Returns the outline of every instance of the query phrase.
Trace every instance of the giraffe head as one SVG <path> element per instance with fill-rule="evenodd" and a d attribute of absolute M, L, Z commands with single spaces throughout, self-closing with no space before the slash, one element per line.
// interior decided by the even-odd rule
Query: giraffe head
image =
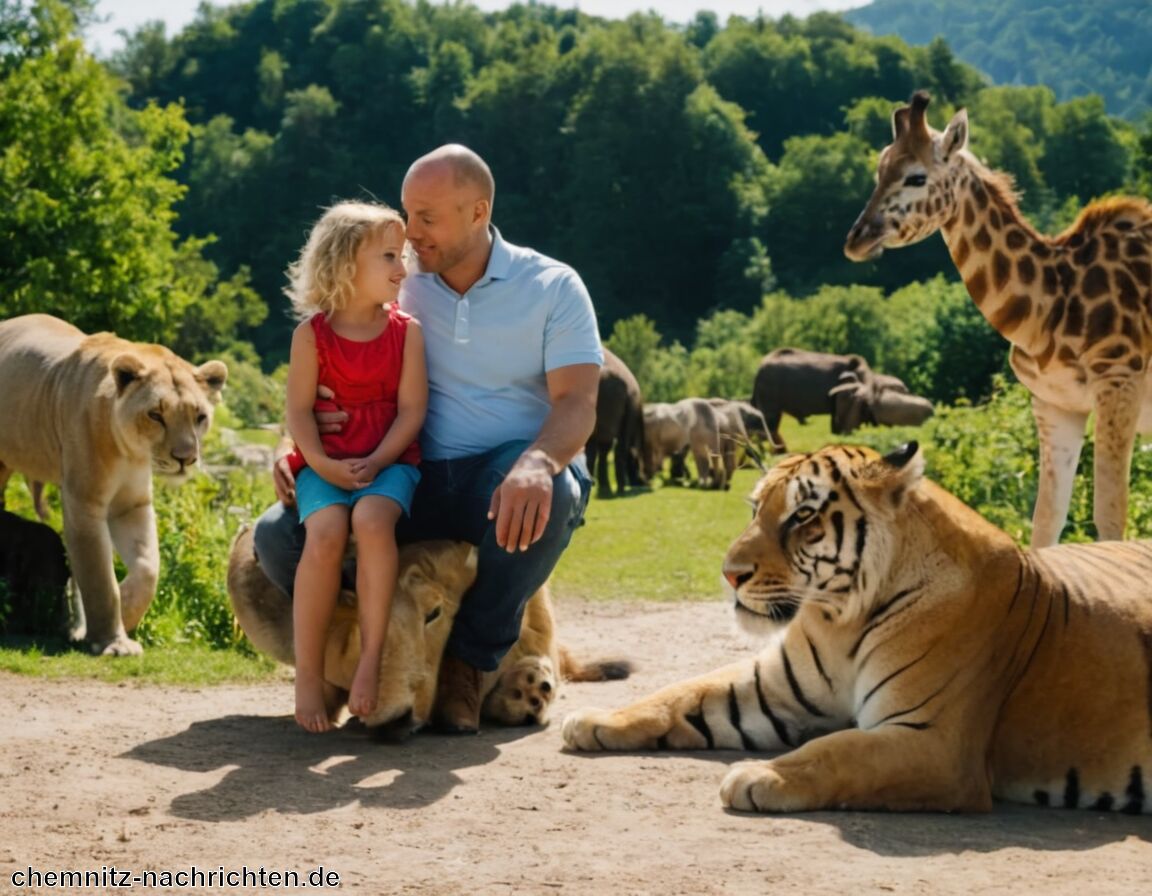
<path fill-rule="evenodd" d="M 930 236 L 956 213 L 956 180 L 961 167 L 960 155 L 967 147 L 968 125 L 966 110 L 959 110 L 942 133 L 930 128 L 924 115 L 930 99 L 924 91 L 917 91 L 907 106 L 897 109 L 893 115 L 893 141 L 879 156 L 875 190 L 847 236 L 844 250 L 849 259 L 860 261 L 876 258 L 886 248 L 912 244 Z"/>

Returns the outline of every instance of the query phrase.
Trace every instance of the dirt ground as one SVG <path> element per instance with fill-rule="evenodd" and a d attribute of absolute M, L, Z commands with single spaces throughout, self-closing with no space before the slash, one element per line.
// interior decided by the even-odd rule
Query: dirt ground
<path fill-rule="evenodd" d="M 573 755 L 562 751 L 558 722 L 568 710 L 584 705 L 616 706 L 665 684 L 731 660 L 750 648 L 721 604 L 596 604 L 559 601 L 563 640 L 586 655 L 628 654 L 639 666 L 630 681 L 564 686 L 550 728 L 486 730 L 473 739 L 420 735 L 403 745 L 383 745 L 350 730 L 312 737 L 293 726 L 291 679 L 261 685 L 192 689 L 33 680 L 0 674 L 0 893 L 20 892 L 28 871 L 104 871 L 104 886 L 67 888 L 74 893 L 119 892 L 127 871 L 136 890 L 145 889 L 144 872 L 260 872 L 273 885 L 272 872 L 336 872 L 343 890 L 379 894 L 768 894 L 1124 894 L 1152 892 L 1152 818 L 1003 806 L 985 817 L 841 813 L 756 817 L 723 812 L 716 793 L 725 768 L 738 753 Z M 228 887 L 199 878 L 200 887 L 172 886 L 156 892 L 255 892 L 259 887 Z"/>

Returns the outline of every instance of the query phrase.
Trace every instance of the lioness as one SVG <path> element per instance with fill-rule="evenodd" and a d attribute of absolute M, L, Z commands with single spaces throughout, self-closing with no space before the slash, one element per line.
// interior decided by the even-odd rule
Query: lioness
<path fill-rule="evenodd" d="M 183 480 L 198 461 L 201 444 L 227 376 L 227 367 L 218 360 L 194 367 L 163 346 L 128 341 L 109 333 L 86 335 L 68 322 L 37 313 L 0 322 L 0 421 L 0 477 L 15 469 L 31 480 L 59 483 L 64 520 L 64 540 L 75 582 L 80 592 L 92 651 L 110 655 L 140 654 L 141 646 L 126 634 L 138 624 L 155 595 L 160 558 L 152 502 L 152 471 Z M 113 565 L 113 548 L 118 552 L 128 572 L 118 586 Z"/>
<path fill-rule="evenodd" d="M 476 575 L 476 550 L 464 542 L 427 541 L 401 547 L 398 582 L 380 670 L 377 710 L 361 720 L 370 728 L 382 728 L 396 738 L 418 730 L 429 720 L 442 652 L 462 598 Z M 552 606 L 545 586 L 530 599 L 524 611 L 520 637 L 496 671 L 486 673 L 482 687 L 484 717 L 508 725 L 544 724 L 561 679 L 595 681 L 627 677 L 632 667 L 622 660 L 579 663 L 557 642 Z M 229 560 L 228 591 L 239 625 L 258 650 L 289 666 L 294 663 L 291 600 L 265 576 L 254 555 L 251 530 L 243 529 L 234 541 Z M 325 659 L 326 701 L 330 719 L 335 722 L 346 702 L 359 657 L 359 632 L 354 593 L 343 591 L 329 630 Z"/>

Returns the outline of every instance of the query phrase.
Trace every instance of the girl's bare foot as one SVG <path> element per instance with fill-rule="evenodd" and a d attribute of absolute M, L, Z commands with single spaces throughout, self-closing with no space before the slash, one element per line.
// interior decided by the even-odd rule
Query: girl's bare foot
<path fill-rule="evenodd" d="M 323 682 L 311 680 L 298 674 L 295 683 L 295 719 L 298 725 L 308 731 L 315 733 L 325 732 L 332 729 L 324 698 Z"/>
<path fill-rule="evenodd" d="M 349 693 L 348 708 L 353 715 L 363 718 L 374 712 L 378 705 L 379 673 L 380 657 L 366 654 L 361 656 Z"/>

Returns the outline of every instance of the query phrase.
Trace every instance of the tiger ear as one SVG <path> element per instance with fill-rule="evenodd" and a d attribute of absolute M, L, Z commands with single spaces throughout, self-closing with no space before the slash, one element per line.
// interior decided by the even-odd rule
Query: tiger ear
<path fill-rule="evenodd" d="M 915 489 L 923 478 L 925 462 L 917 442 L 913 440 L 888 453 L 881 461 L 882 470 L 878 478 L 882 483 L 894 506 L 900 507 L 909 493 Z"/>

